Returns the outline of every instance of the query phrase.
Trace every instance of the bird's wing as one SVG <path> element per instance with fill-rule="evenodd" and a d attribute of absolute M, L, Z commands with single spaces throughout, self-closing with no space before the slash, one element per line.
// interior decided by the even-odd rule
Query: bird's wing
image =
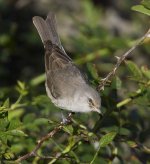
<path fill-rule="evenodd" d="M 83 85 L 85 85 L 87 82 L 84 77 L 82 73 L 80 71 L 74 64 L 70 63 L 71 64 L 66 65 L 63 68 L 51 71 L 48 72 L 47 77 L 47 85 L 49 89 L 50 90 L 53 97 L 56 98 L 66 97 L 73 96 L 76 91 Z"/>

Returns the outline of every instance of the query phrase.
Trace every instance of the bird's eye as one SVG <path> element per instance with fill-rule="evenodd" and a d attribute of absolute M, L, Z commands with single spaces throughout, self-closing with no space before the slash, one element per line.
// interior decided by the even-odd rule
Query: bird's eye
<path fill-rule="evenodd" d="M 91 107 L 95 106 L 95 105 L 92 99 L 90 98 L 88 98 L 89 106 Z"/>

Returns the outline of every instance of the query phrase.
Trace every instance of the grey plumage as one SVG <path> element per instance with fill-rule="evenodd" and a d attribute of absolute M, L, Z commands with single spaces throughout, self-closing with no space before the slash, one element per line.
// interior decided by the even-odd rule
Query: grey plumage
<path fill-rule="evenodd" d="M 56 28 L 56 23 L 55 16 L 54 14 L 50 12 L 47 17 L 46 20 L 38 16 L 33 17 L 33 22 L 38 31 L 42 41 L 45 46 L 46 51 L 45 56 L 45 64 L 47 79 L 47 85 L 50 90 L 51 90 L 52 96 L 57 97 L 62 96 L 67 96 L 72 94 L 72 88 L 74 88 L 75 89 L 77 84 L 81 83 L 85 83 L 85 81 L 83 77 L 78 69 L 73 63 L 71 59 L 68 55 L 64 54 Z M 67 88 L 67 94 L 64 88 Z M 70 92 L 68 85 L 71 87 Z"/>
<path fill-rule="evenodd" d="M 47 41 L 49 40 L 54 44 L 58 46 L 60 49 L 60 45 L 61 45 L 59 37 L 56 30 L 56 25 L 55 16 L 54 14 L 50 12 L 47 17 L 45 21 L 43 18 L 42 18 L 38 16 L 33 17 L 33 22 L 38 31 L 39 34 L 43 43 L 43 44 Z"/>
<path fill-rule="evenodd" d="M 56 19 L 54 13 L 50 12 L 49 12 L 48 16 L 47 14 L 46 22 L 49 28 L 49 32 L 51 33 L 51 39 L 52 43 L 56 45 L 61 49 L 62 49 L 62 48 L 59 36 L 58 35 L 57 30 Z"/>
<path fill-rule="evenodd" d="M 44 45 L 45 51 L 45 60 L 46 82 L 46 90 L 48 95 L 56 106 L 69 110 L 81 112 L 91 111 L 88 105 L 86 109 L 82 111 L 82 101 L 81 103 L 81 107 L 80 107 L 76 109 L 75 103 L 79 103 L 78 99 L 83 101 L 84 101 L 83 104 L 86 103 L 88 104 L 88 100 L 90 99 L 86 98 L 91 96 L 95 100 L 100 102 L 100 98 L 98 93 L 91 87 L 89 85 L 84 76 L 77 67 L 72 61 L 70 57 L 67 55 L 62 46 L 57 32 L 55 15 L 51 12 L 50 12 L 45 20 L 42 18 L 38 16 L 33 17 L 33 22 L 39 34 Z M 79 96 L 83 97 L 82 100 Z M 98 106 L 100 106 L 98 102 L 97 102 Z M 100 111 L 94 110 L 98 112 Z"/>

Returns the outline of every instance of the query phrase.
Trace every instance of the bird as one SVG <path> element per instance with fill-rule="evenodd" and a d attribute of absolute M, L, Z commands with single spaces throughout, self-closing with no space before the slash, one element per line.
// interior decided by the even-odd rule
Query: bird
<path fill-rule="evenodd" d="M 44 46 L 45 52 L 44 61 L 45 59 L 45 72 L 46 76 L 45 85 L 47 94 L 51 101 L 56 107 L 67 110 L 74 113 L 79 112 L 83 113 L 94 112 L 101 114 L 101 100 L 100 95 L 96 89 L 91 86 L 87 78 L 86 77 L 75 64 L 72 59 L 68 56 L 63 47 L 60 40 L 57 30 L 57 26 L 56 17 L 54 13 L 53 12 L 49 12 L 46 19 L 41 18 L 43 17 L 38 16 L 34 16 L 33 19 L 33 23 L 38 32 Z"/>

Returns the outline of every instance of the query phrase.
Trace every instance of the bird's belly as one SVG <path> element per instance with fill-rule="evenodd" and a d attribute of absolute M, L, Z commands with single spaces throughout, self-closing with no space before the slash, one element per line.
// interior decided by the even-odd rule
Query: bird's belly
<path fill-rule="evenodd" d="M 54 105 L 62 109 L 63 109 L 74 112 L 89 112 L 91 111 L 90 107 L 85 105 L 85 104 L 79 102 L 79 99 L 75 99 L 74 97 L 76 96 L 71 95 L 73 96 L 63 98 L 59 98 L 55 99 L 51 94 L 48 88 L 46 87 L 47 94 L 50 99 L 51 99 L 52 103 L 54 103 Z"/>

